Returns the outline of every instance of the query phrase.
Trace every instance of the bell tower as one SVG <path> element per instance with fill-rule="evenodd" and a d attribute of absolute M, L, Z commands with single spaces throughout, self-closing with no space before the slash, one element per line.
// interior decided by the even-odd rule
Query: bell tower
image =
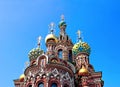
<path fill-rule="evenodd" d="M 61 18 L 61 20 L 59 24 L 60 32 L 59 40 L 60 39 L 61 40 L 67 40 L 68 39 L 66 34 L 65 30 L 67 26 L 66 22 L 64 20 L 64 15 L 62 15 Z"/>
<path fill-rule="evenodd" d="M 61 22 L 60 20 L 59 25 L 60 33 L 58 39 L 58 43 L 56 44 L 56 48 L 55 48 L 57 56 L 58 56 L 58 58 L 68 61 L 72 62 L 72 46 L 73 46 L 72 42 L 69 37 L 66 33 L 66 31 L 65 31 L 67 26 L 66 22 L 64 20 L 64 15 L 61 16 Z"/>

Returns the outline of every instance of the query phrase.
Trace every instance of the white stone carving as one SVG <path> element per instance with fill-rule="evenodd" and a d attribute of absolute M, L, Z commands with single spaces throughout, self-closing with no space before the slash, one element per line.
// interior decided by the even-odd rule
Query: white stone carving
<path fill-rule="evenodd" d="M 59 73 L 57 69 L 55 68 L 52 72 L 52 74 L 56 77 L 58 74 L 59 76 Z"/>

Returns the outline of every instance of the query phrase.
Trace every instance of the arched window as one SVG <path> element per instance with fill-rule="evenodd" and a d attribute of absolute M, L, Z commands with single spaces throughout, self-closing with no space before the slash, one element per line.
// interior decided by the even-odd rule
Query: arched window
<path fill-rule="evenodd" d="M 52 83 L 51 87 L 57 87 L 57 84 L 56 83 Z"/>
<path fill-rule="evenodd" d="M 46 62 L 45 58 L 43 59 L 41 59 L 41 67 L 44 67 L 45 65 L 45 60 Z"/>
<path fill-rule="evenodd" d="M 62 59 L 62 55 L 63 53 L 61 48 L 59 51 L 58 49 L 58 56 L 61 60 Z"/>
<path fill-rule="evenodd" d="M 32 87 L 32 85 L 29 85 L 29 87 Z"/>
<path fill-rule="evenodd" d="M 60 40 L 62 40 L 62 35 L 60 35 Z"/>
<path fill-rule="evenodd" d="M 42 82 L 38 84 L 38 87 L 44 87 L 44 84 Z"/>
<path fill-rule="evenodd" d="M 68 57 L 70 62 L 72 62 L 72 51 L 70 50 L 69 49 L 69 53 Z"/>
<path fill-rule="evenodd" d="M 64 86 L 65 87 L 69 87 L 66 83 Z"/>
<path fill-rule="evenodd" d="M 65 85 L 64 87 L 69 87 Z"/>

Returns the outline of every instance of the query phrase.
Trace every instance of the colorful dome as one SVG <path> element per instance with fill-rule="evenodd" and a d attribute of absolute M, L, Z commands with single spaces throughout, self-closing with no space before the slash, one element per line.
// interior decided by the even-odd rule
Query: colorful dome
<path fill-rule="evenodd" d="M 88 75 L 88 71 L 82 64 L 82 68 L 79 70 L 78 75 L 83 76 L 84 75 Z"/>
<path fill-rule="evenodd" d="M 54 34 L 48 34 L 45 39 L 45 43 L 49 42 L 47 41 L 50 40 L 54 40 L 57 44 L 58 39 L 57 38 Z"/>
<path fill-rule="evenodd" d="M 59 22 L 59 27 L 64 26 L 66 27 L 67 26 L 66 22 L 62 20 L 62 21 Z"/>
<path fill-rule="evenodd" d="M 79 42 L 75 44 L 72 49 L 73 54 L 76 55 L 82 52 L 85 53 L 87 53 L 89 55 L 91 50 L 89 45 L 87 43 L 83 42 Z"/>
<path fill-rule="evenodd" d="M 34 59 L 35 59 L 42 54 L 43 54 L 43 50 L 42 50 L 38 47 L 39 48 L 35 48 L 30 51 L 28 55 L 30 60 L 30 61 Z"/>
<path fill-rule="evenodd" d="M 23 74 L 22 75 L 21 74 L 19 78 L 20 82 L 24 81 L 25 75 Z"/>

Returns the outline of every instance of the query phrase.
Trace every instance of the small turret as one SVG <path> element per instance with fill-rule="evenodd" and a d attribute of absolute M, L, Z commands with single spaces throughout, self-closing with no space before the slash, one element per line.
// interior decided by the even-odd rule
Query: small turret
<path fill-rule="evenodd" d="M 65 30 L 67 26 L 67 25 L 65 21 L 64 20 L 64 15 L 61 15 L 61 21 L 59 23 L 60 33 L 59 40 L 68 40 L 68 34 L 67 36 Z"/>
<path fill-rule="evenodd" d="M 54 32 L 54 25 L 53 21 L 50 25 L 50 34 L 47 35 L 45 39 L 45 41 L 47 48 L 47 53 L 48 55 L 52 55 L 56 53 L 54 51 L 57 41 L 58 43 L 58 40 L 56 36 L 55 36 L 53 32 Z"/>
<path fill-rule="evenodd" d="M 90 51 L 91 51 L 90 46 L 85 42 L 83 42 L 81 37 L 81 33 L 79 29 L 77 33 L 78 33 L 78 42 L 73 46 L 73 48 L 72 48 L 72 52 L 74 56 L 74 59 L 76 63 L 77 70 L 80 69 L 79 71 L 79 74 L 82 74 L 83 71 L 83 75 L 85 71 L 87 73 L 87 70 L 86 69 L 88 68 L 88 65 L 89 65 L 89 55 L 90 55 Z M 84 65 L 84 66 L 83 66 Z M 81 67 L 82 67 L 82 68 Z M 81 68 L 81 69 L 80 68 Z"/>

